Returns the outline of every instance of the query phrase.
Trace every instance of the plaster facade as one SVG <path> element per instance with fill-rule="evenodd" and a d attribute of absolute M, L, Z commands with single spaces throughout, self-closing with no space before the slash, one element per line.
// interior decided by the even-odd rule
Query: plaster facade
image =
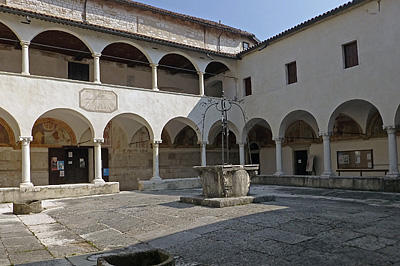
<path fill-rule="evenodd" d="M 196 177 L 192 166 L 221 163 L 221 113 L 215 108 L 206 108 L 212 103 L 217 103 L 222 95 L 236 101 L 229 113 L 230 145 L 230 162 L 235 164 L 259 162 L 262 175 L 294 175 L 301 172 L 299 166 L 313 157 L 313 168 L 302 174 L 358 176 L 359 169 L 366 170 L 362 175 L 399 177 L 397 127 L 400 123 L 399 98 L 399 59 L 400 22 L 396 19 L 400 6 L 396 0 L 356 0 L 258 44 L 253 35 L 230 27 L 158 9 L 117 1 L 86 1 L 6 0 L 0 6 L 0 86 L 3 97 L 0 106 L 0 187 L 8 187 L 48 185 L 54 182 L 71 182 L 64 176 L 73 164 L 85 169 L 84 181 L 98 184 L 106 180 L 119 182 L 122 190 L 138 189 L 138 180 L 183 178 Z M 345 46 L 350 43 L 357 44 L 357 65 L 345 67 Z M 343 152 L 355 151 L 355 169 L 346 168 Z M 296 62 L 296 82 L 288 82 L 288 64 Z M 357 153 L 372 151 L 361 163 Z M 63 165 L 51 165 L 53 157 L 62 159 Z M 243 52 L 243 40 L 254 46 Z M 250 91 L 244 84 L 249 77 L 251 81 Z M 72 160 L 76 154 L 81 154 L 78 163 Z"/>

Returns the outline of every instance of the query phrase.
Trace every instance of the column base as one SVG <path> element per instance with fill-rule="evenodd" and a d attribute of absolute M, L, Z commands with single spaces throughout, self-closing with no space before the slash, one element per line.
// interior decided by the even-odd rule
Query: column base
<path fill-rule="evenodd" d="M 105 184 L 105 181 L 102 179 L 95 179 L 91 182 L 96 185 L 101 185 Z"/>
<path fill-rule="evenodd" d="M 159 91 L 159 89 L 157 88 L 152 88 L 153 91 Z"/>
<path fill-rule="evenodd" d="M 396 179 L 400 178 L 400 173 L 398 172 L 390 172 L 386 174 L 386 177 L 392 179 Z"/>
<path fill-rule="evenodd" d="M 34 186 L 32 182 L 29 182 L 25 183 L 20 183 L 20 188 L 30 188 Z"/>
<path fill-rule="evenodd" d="M 150 180 L 155 181 L 160 181 L 163 179 L 159 176 L 154 176 L 150 178 Z"/>
<path fill-rule="evenodd" d="M 323 172 L 321 175 L 321 177 L 331 177 L 336 175 L 332 172 Z"/>
<path fill-rule="evenodd" d="M 273 174 L 275 176 L 282 176 L 286 174 L 282 171 L 279 171 Z"/>

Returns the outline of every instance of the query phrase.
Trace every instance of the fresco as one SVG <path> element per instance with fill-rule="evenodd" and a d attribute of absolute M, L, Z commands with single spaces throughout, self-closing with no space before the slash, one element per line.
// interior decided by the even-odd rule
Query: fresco
<path fill-rule="evenodd" d="M 59 120 L 47 118 L 48 119 L 39 119 L 35 124 L 32 131 L 33 140 L 31 144 L 39 146 L 68 146 L 76 144 L 76 140 L 75 136 L 73 132 L 69 126 L 63 122 Z"/>

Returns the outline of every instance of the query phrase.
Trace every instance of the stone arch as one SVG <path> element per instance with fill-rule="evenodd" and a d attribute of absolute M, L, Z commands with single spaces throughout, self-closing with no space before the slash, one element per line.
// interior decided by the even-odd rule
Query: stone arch
<path fill-rule="evenodd" d="M 176 143 L 177 137 L 182 131 L 182 130 L 188 126 L 195 134 L 195 136 L 190 137 L 192 138 L 196 138 L 196 143 L 200 142 L 202 138 L 200 130 L 197 126 L 191 119 L 184 117 L 177 117 L 170 119 L 164 126 L 162 131 L 166 130 L 167 131 L 171 141 L 174 140 L 175 145 Z"/>
<path fill-rule="evenodd" d="M 21 135 L 21 130 L 19 125 L 14 117 L 4 109 L 0 108 L 0 125 L 4 128 L 5 132 L 3 130 L 3 134 L 7 133 L 10 143 L 11 146 L 16 147 L 16 143 Z"/>
<path fill-rule="evenodd" d="M 252 118 L 251 120 L 247 122 L 243 129 L 241 134 L 242 138 L 242 142 L 246 143 L 247 142 L 257 142 L 259 146 L 266 146 L 269 144 L 273 144 L 271 127 L 267 121 L 261 118 Z M 266 133 L 264 129 L 263 131 L 265 132 L 260 132 L 263 128 L 267 130 L 269 131 L 267 132 Z"/>
<path fill-rule="evenodd" d="M 0 71 L 10 72 L 15 73 L 21 73 L 21 66 L 22 52 L 18 49 L 21 49 L 20 38 L 15 31 L 4 23 L 0 22 L 0 56 L 3 59 L 0 65 Z M 7 53 L 9 56 L 3 58 L 3 53 Z"/>
<path fill-rule="evenodd" d="M 175 138 L 174 143 L 175 144 L 179 147 L 191 147 L 198 146 L 198 138 L 196 133 L 190 126 L 186 126 L 179 132 Z"/>
<path fill-rule="evenodd" d="M 220 133 L 221 132 L 222 132 L 221 122 L 222 121 L 218 120 L 211 126 L 209 131 L 207 135 L 208 137 L 208 142 L 211 144 L 215 143 L 216 139 Z M 232 132 L 234 134 L 235 138 L 235 146 L 237 142 L 237 140 L 241 140 L 240 135 L 241 137 L 240 132 L 235 124 L 230 121 L 228 121 L 228 125 L 230 132 Z"/>
<path fill-rule="evenodd" d="M 16 142 L 15 135 L 12 129 L 9 125 L 4 119 L 0 117 L 0 147 L 9 146 L 16 148 Z"/>
<path fill-rule="evenodd" d="M 335 120 L 340 114 L 344 114 L 350 117 L 357 122 L 361 129 L 361 133 L 365 133 L 367 130 L 368 121 L 370 120 L 372 116 L 378 113 L 380 114 L 379 110 L 371 103 L 367 101 L 359 99 L 353 99 L 342 103 L 335 108 L 331 115 L 329 119 L 327 131 L 329 132 L 333 132 Z"/>
<path fill-rule="evenodd" d="M 52 28 L 48 28 L 38 33 L 32 38 L 30 46 L 35 45 L 35 39 L 38 39 L 39 36 L 44 34 L 60 32 L 62 35 L 67 34 L 77 39 L 82 43 L 83 43 L 88 50 L 90 55 L 91 57 L 91 55 L 94 51 L 91 46 L 86 40 L 86 39 L 81 36 L 77 33 L 68 29 L 64 28 L 56 27 L 50 27 Z M 53 38 L 43 38 L 44 40 L 53 39 L 54 39 L 54 35 Z M 62 40 L 59 40 L 59 42 L 62 42 Z"/>
<path fill-rule="evenodd" d="M 146 59 L 149 64 L 152 63 L 151 57 L 145 49 L 139 45 L 131 41 L 123 40 L 117 40 L 119 41 L 114 41 L 105 45 L 104 46 L 102 50 L 102 56 L 105 49 L 110 46 L 116 44 L 125 44 L 131 46 L 139 51 L 144 55 Z"/>
<path fill-rule="evenodd" d="M 295 122 L 300 120 L 303 121 L 309 125 L 317 136 L 319 129 L 318 124 L 315 118 L 312 114 L 307 111 L 303 110 L 297 110 L 291 112 L 285 116 L 285 117 L 282 121 L 279 130 L 279 136 L 276 137 L 282 138 L 285 136 L 286 132 L 290 125 L 291 125 Z"/>
<path fill-rule="evenodd" d="M 6 27 L 9 31 L 11 31 L 14 36 L 15 36 L 17 41 L 19 42 L 21 40 L 21 36 L 20 35 L 13 27 L 9 26 L 7 22 L 6 22 L 0 18 L 0 28 L 2 28 L 3 31 Z M 12 35 L 8 35 L 11 37 L 12 37 Z M 5 33 L 4 32 L 4 31 L 1 32 Z"/>
<path fill-rule="evenodd" d="M 231 70 L 226 64 L 218 61 L 211 61 L 207 66 L 205 70 L 204 81 L 205 79 L 205 95 L 215 97 L 222 97 L 223 94 L 225 97 L 233 99 L 236 95 L 236 82 Z M 229 74 L 225 73 L 231 73 Z"/>
<path fill-rule="evenodd" d="M 169 53 L 165 55 L 159 60 L 157 70 L 158 68 L 158 86 L 159 90 L 172 92 L 179 93 L 185 93 L 195 95 L 199 95 L 200 92 L 199 83 L 198 67 L 191 58 L 186 55 L 182 53 L 175 52 L 173 53 Z"/>
<path fill-rule="evenodd" d="M 196 74 L 198 70 L 199 72 L 200 70 L 200 69 L 198 65 L 192 57 L 187 54 L 180 51 L 172 51 L 163 55 L 161 59 L 160 59 L 158 63 L 159 65 L 162 63 L 160 63 L 163 59 L 164 58 L 169 55 L 178 55 L 183 57 L 187 60 L 193 65 Z"/>
<path fill-rule="evenodd" d="M 376 137 L 387 137 L 387 133 L 385 129 L 383 129 L 383 121 L 382 116 L 378 113 L 377 113 L 369 120 L 367 130 L 367 138 Z"/>
<path fill-rule="evenodd" d="M 77 140 L 75 134 L 69 125 L 61 120 L 52 118 L 39 118 L 35 123 L 32 129 L 33 140 L 31 143 L 31 147 L 52 147 L 73 146 L 77 145 Z"/>
<path fill-rule="evenodd" d="M 114 42 L 104 47 L 100 59 L 101 81 L 105 84 L 111 84 L 124 86 L 137 87 L 151 89 L 152 72 L 148 55 L 129 42 Z"/>
<path fill-rule="evenodd" d="M 363 133 L 361 126 L 357 122 L 357 121 L 350 116 L 345 114 L 339 114 L 336 118 L 333 127 L 331 140 L 351 139 L 358 138 L 362 137 Z"/>
<path fill-rule="evenodd" d="M 285 136 L 285 142 L 283 143 L 290 145 L 301 145 L 320 142 L 318 137 L 317 137 L 316 133 L 310 125 L 306 122 L 302 120 L 298 120 L 294 122 L 286 129 Z"/>
<path fill-rule="evenodd" d="M 34 138 L 32 143 L 40 145 L 46 145 L 46 143 L 39 142 L 38 140 L 35 140 L 34 130 L 37 125 L 44 123 L 49 123 L 47 128 L 42 126 L 42 128 L 38 127 L 36 133 L 40 131 L 43 135 L 46 130 L 48 137 L 53 123 L 54 129 L 53 131 L 57 131 L 57 125 L 67 133 L 71 135 L 71 145 L 78 145 L 82 142 L 82 138 L 88 130 L 92 133 L 89 140 L 83 140 L 86 141 L 91 141 L 95 135 L 94 128 L 91 122 L 83 115 L 75 110 L 63 108 L 53 109 L 46 112 L 39 116 L 31 127 L 32 129 L 32 133 Z M 57 138 L 56 133 L 53 138 Z M 37 138 L 41 135 L 38 133 Z M 73 133 L 74 137 L 69 133 Z M 60 132 L 61 135 L 64 132 Z"/>
<path fill-rule="evenodd" d="M 109 136 L 110 140 L 110 146 L 115 142 L 116 148 L 125 147 L 130 147 L 139 143 L 136 142 L 151 142 L 154 138 L 154 133 L 153 129 L 146 119 L 141 116 L 137 114 L 131 113 L 123 113 L 115 116 L 111 119 L 104 125 L 103 132 L 103 139 L 105 134 L 107 131 L 107 127 L 111 127 L 111 131 Z M 120 139 L 113 139 L 112 133 L 112 129 L 118 127 L 126 136 L 126 138 Z M 145 134 L 137 135 L 138 133 L 143 132 L 143 126 L 147 132 L 146 139 L 143 139 Z"/>

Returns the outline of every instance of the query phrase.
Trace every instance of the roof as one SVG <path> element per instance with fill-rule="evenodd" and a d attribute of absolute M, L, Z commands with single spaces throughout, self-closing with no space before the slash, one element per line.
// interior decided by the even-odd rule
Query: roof
<path fill-rule="evenodd" d="M 169 46 L 174 47 L 215 55 L 228 58 L 236 58 L 236 54 L 232 54 L 196 47 L 192 46 L 170 41 L 136 33 L 129 32 L 106 27 L 88 23 L 88 22 L 79 21 L 53 16 L 31 11 L 24 10 L 19 8 L 11 7 L 0 3 L 0 12 L 2 12 L 24 16 L 29 16 L 29 17 L 52 22 L 67 25 L 96 31 L 109 34 L 150 42 Z M 112 0 L 115 1 L 126 1 L 124 0 Z"/>
<path fill-rule="evenodd" d="M 255 38 L 255 34 L 245 31 L 213 21 L 195 17 L 179 13 L 174 12 L 160 8 L 134 1 L 130 0 L 112 0 L 112 1 L 126 4 L 143 10 L 146 10 L 165 15 L 196 23 L 201 25 L 215 28 L 234 33 L 243 35 L 251 38 Z"/>
<path fill-rule="evenodd" d="M 248 54 L 255 50 L 261 50 L 265 48 L 270 44 L 285 38 L 296 33 L 297 33 L 322 21 L 330 18 L 333 16 L 346 11 L 360 5 L 361 5 L 374 0 L 353 0 L 349 2 L 329 11 L 308 20 L 289 29 L 281 33 L 259 43 L 249 48 L 248 49 L 237 54 L 237 57 L 240 58 L 244 55 Z"/>

